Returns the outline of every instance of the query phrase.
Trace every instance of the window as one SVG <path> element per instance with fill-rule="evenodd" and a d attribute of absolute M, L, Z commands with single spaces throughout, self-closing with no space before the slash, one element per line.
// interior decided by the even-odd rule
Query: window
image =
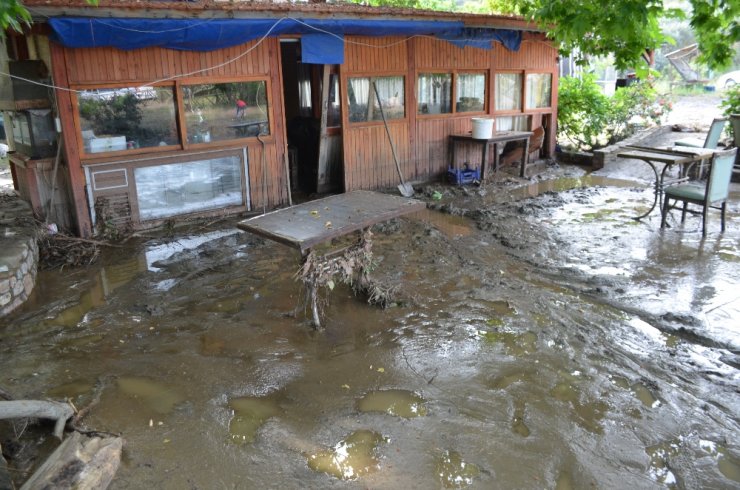
<path fill-rule="evenodd" d="M 182 88 L 188 143 L 207 143 L 269 134 L 268 106 L 266 84 L 265 80 L 227 83 L 188 85 Z"/>
<path fill-rule="evenodd" d="M 418 113 L 423 115 L 430 114 L 443 114 L 469 112 L 484 112 L 486 108 L 486 73 L 454 73 L 421 73 L 418 77 Z M 452 103 L 453 92 L 455 96 L 455 104 L 453 109 Z"/>
<path fill-rule="evenodd" d="M 350 78 L 348 83 L 349 115 L 349 122 L 357 122 L 378 121 L 382 120 L 381 114 L 373 87 L 373 82 L 377 88 L 378 94 L 382 102 L 382 106 L 386 119 L 400 119 L 405 118 L 404 76 L 388 76 L 386 77 L 374 77 Z"/>
<path fill-rule="evenodd" d="M 440 114 L 452 112 L 451 103 L 452 81 L 452 75 L 448 73 L 431 73 L 429 74 L 419 74 L 418 79 L 418 110 L 419 114 Z"/>
<path fill-rule="evenodd" d="M 527 103 L 526 105 L 528 109 L 551 107 L 551 97 L 552 75 L 544 73 L 533 73 L 527 75 Z"/>
<path fill-rule="evenodd" d="M 112 89 L 83 90 L 78 93 L 78 108 L 84 150 L 87 154 L 132 149 L 175 145 L 179 144 L 175 104 L 172 87 L 125 87 Z"/>
<path fill-rule="evenodd" d="M 456 112 L 483 112 L 485 108 L 486 78 L 485 74 L 481 73 L 461 73 L 457 75 L 456 86 Z"/>
<path fill-rule="evenodd" d="M 521 110 L 522 78 L 522 73 L 497 73 L 496 78 L 495 111 L 506 111 Z"/>
<path fill-rule="evenodd" d="M 160 218 L 235 205 L 243 204 L 241 178 L 242 172 L 241 159 L 237 155 L 219 158 L 182 163 L 138 168 L 134 169 L 140 217 L 143 220 Z"/>

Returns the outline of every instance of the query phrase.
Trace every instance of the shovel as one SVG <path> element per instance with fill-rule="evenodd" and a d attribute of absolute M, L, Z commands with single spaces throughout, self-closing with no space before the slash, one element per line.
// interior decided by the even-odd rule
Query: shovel
<path fill-rule="evenodd" d="M 381 101 L 375 82 L 372 83 L 378 103 L 381 115 L 385 128 L 390 144 L 394 160 L 398 173 L 401 184 L 397 185 L 402 196 L 409 198 L 414 195 L 414 190 L 411 184 L 405 183 L 401 171 L 396 152 L 395 147 L 383 109 Z"/>

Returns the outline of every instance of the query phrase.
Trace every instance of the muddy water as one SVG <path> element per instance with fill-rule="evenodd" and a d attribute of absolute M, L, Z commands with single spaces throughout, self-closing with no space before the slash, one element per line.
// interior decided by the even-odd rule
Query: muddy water
<path fill-rule="evenodd" d="M 485 197 L 455 191 L 448 203 L 466 211 L 467 219 L 429 211 L 375 230 L 376 278 L 400 287 L 399 307 L 382 310 L 366 305 L 345 288 L 335 288 L 325 306 L 326 331 L 313 332 L 301 306 L 304 293 L 293 279 L 299 257 L 289 249 L 242 234 L 213 233 L 211 241 L 186 238 L 156 246 L 142 243 L 108 256 L 94 270 L 42 273 L 35 300 L 0 329 L 0 385 L 19 397 L 68 399 L 84 407 L 97 392 L 102 396 L 85 421 L 92 428 L 122 433 L 127 441 L 124 460 L 112 488 L 559 488 L 730 488 L 740 485 L 738 366 L 740 220 L 736 203 L 730 209 L 729 232 L 702 240 L 695 220 L 660 233 L 657 215 L 639 223 L 629 219 L 647 204 L 647 190 L 610 185 L 596 188 L 562 182 L 540 195 L 510 202 L 502 196 L 510 189 L 487 187 Z"/>

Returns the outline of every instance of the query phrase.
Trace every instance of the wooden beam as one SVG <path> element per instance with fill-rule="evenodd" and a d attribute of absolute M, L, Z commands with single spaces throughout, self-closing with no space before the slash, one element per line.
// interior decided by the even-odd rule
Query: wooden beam
<path fill-rule="evenodd" d="M 83 237 L 90 237 L 93 231 L 85 190 L 86 182 L 80 159 L 78 144 L 77 132 L 74 122 L 73 105 L 71 92 L 65 89 L 69 86 L 64 48 L 54 42 L 50 42 L 52 76 L 55 86 L 60 87 L 55 90 L 57 105 L 57 113 L 61 123 L 62 133 L 64 140 L 64 154 L 69 174 L 69 179 L 73 201 L 72 206 L 75 211 L 73 221 L 77 229 L 77 234 Z"/>

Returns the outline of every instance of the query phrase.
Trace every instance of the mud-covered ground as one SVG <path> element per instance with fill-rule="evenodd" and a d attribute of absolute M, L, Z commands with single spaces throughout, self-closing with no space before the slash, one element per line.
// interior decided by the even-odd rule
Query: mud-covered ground
<path fill-rule="evenodd" d="M 0 385 L 19 398 L 68 398 L 78 407 L 86 406 L 97 392 L 103 395 L 84 422 L 96 429 L 122 433 L 126 440 L 125 457 L 112 488 L 434 488 L 468 486 L 475 488 L 731 488 L 740 485 L 740 455 L 738 419 L 740 212 L 735 191 L 726 234 L 719 234 L 718 214 L 713 214 L 708 238 L 702 240 L 697 217 L 661 232 L 658 213 L 640 223 L 630 219 L 650 203 L 650 192 L 643 185 L 591 175 L 576 167 L 549 170 L 550 179 L 522 184 L 513 178 L 486 188 L 431 186 L 422 195 L 434 209 L 375 228 L 375 278 L 399 287 L 396 306 L 383 310 L 365 304 L 342 285 L 327 296 L 324 331 L 314 332 L 302 305 L 303 293 L 294 276 L 300 262 L 291 249 L 235 231 L 232 223 L 222 223 L 219 230 L 144 242 L 111 251 L 95 269 L 42 273 L 34 300 L 0 330 Z M 45 426 L 29 428 L 42 453 L 53 445 Z"/>
<path fill-rule="evenodd" d="M 42 271 L 33 300 L 0 327 L 0 386 L 19 398 L 69 399 L 79 408 L 101 395 L 84 421 L 90 428 L 122 433 L 127 443 L 112 489 L 333 488 L 734 488 L 740 486 L 740 389 L 740 189 L 734 183 L 726 233 L 719 234 L 719 213 L 711 213 L 709 235 L 702 240 L 699 217 L 689 217 L 683 226 L 671 215 L 668 229 L 660 230 L 658 212 L 639 222 L 631 219 L 651 205 L 650 171 L 643 163 L 623 161 L 592 174 L 575 167 L 554 167 L 530 182 L 511 177 L 483 188 L 436 185 L 416 190 L 431 209 L 374 228 L 375 279 L 397 288 L 394 306 L 384 310 L 366 304 L 341 284 L 325 296 L 324 331 L 313 331 L 296 275 L 300 257 L 289 248 L 236 231 L 234 222 L 220 222 L 218 228 L 135 242 L 107 251 L 101 263 L 87 270 Z M 46 424 L 15 432 L 0 424 L 4 452 L 11 453 L 11 473 L 18 482 L 54 444 Z"/>

